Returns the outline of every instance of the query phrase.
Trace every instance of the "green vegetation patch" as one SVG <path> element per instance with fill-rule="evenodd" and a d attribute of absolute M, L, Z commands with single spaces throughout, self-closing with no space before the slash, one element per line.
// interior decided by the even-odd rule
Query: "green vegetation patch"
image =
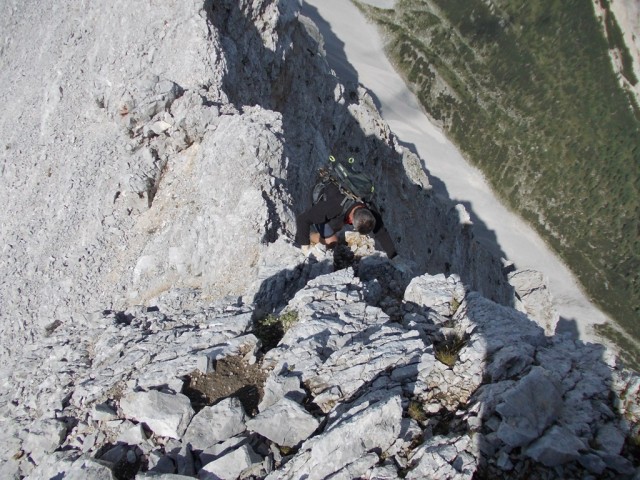
<path fill-rule="evenodd" d="M 256 336 L 261 340 L 264 351 L 267 351 L 277 346 L 284 335 L 298 320 L 298 312 L 293 310 L 282 313 L 278 316 L 271 314 L 256 321 L 254 330 Z"/>
<path fill-rule="evenodd" d="M 458 334 L 450 334 L 445 336 L 443 340 L 434 344 L 434 354 L 436 359 L 448 367 L 453 367 L 457 361 L 460 352 L 467 342 L 463 336 Z"/>
<path fill-rule="evenodd" d="M 607 15 L 607 37 L 596 18 L 591 0 L 542 0 L 536 3 L 523 0 L 398 0 L 393 11 L 376 9 L 363 4 L 357 5 L 382 28 L 389 56 L 431 117 L 440 123 L 469 160 L 482 169 L 497 195 L 533 225 L 575 273 L 592 299 L 630 333 L 640 338 L 640 194 L 640 115 L 627 92 L 620 87 L 609 58 L 610 45 L 622 52 L 624 43 L 613 15 Z"/>
<path fill-rule="evenodd" d="M 423 404 L 419 401 L 415 400 L 411 400 L 409 404 L 407 412 L 409 417 L 421 424 L 427 420 L 427 415 L 423 408 Z"/>

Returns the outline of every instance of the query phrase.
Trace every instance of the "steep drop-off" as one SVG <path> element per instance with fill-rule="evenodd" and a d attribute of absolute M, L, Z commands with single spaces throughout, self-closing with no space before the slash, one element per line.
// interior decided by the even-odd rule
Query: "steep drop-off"
<path fill-rule="evenodd" d="M 389 53 L 426 110 L 442 126 L 470 160 L 482 169 L 495 191 L 539 231 L 576 274 L 592 299 L 637 339 L 640 302 L 638 282 L 640 244 L 639 240 L 640 124 L 635 96 L 621 88 L 608 56 L 612 47 L 623 59 L 629 57 L 613 17 L 607 16 L 607 39 L 589 1 L 535 3 L 515 1 L 467 2 L 400 0 L 392 11 L 361 6 L 384 30 Z M 628 84 L 637 83 L 632 67 L 621 70 Z"/>

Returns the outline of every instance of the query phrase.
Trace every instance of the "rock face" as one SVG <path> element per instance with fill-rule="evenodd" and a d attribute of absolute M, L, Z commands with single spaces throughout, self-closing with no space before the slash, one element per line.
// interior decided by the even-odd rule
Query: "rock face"
<path fill-rule="evenodd" d="M 134 392 L 120 400 L 120 407 L 125 417 L 147 425 L 155 435 L 172 438 L 181 438 L 190 423 L 194 413 L 188 398 L 182 394 L 170 395 L 153 390 L 148 392 Z"/>
<path fill-rule="evenodd" d="M 640 378 L 614 365 L 601 345 L 585 345 L 563 335 L 547 336 L 553 330 L 540 282 L 508 282 L 500 261 L 475 242 L 464 208 L 432 194 L 421 161 L 402 147 L 377 114 L 373 100 L 361 86 L 341 84 L 326 64 L 317 27 L 299 14 L 297 1 L 226 0 L 132 5 L 123 2 L 63 9 L 28 1 L 0 6 L 6 40 L 2 46 L 3 149 L 0 197 L 12 210 L 2 218 L 0 358 L 2 368 L 0 457 L 5 478 L 373 478 L 544 477 L 633 476 L 633 440 L 638 434 Z M 307 207 L 316 172 L 330 154 L 354 157 L 374 178 L 383 215 L 401 255 L 392 261 L 352 235 L 333 253 L 317 249 L 307 258 L 292 243 L 295 215 Z M 290 318 L 271 350 L 265 349 L 264 325 L 285 317 Z M 39 61 L 26 61 L 36 43 Z M 43 16 L 51 21 L 36 30 Z"/>

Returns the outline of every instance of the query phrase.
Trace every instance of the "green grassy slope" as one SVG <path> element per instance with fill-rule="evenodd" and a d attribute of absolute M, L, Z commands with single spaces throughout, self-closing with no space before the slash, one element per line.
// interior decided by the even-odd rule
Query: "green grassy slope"
<path fill-rule="evenodd" d="M 394 11 L 358 5 L 364 12 L 378 23 L 385 35 L 389 56 L 413 89 L 427 112 L 441 123 L 466 156 L 483 170 L 497 193 L 534 226 L 575 272 L 590 296 L 632 335 L 640 339 L 640 115 L 629 94 L 619 87 L 608 56 L 608 45 L 616 40 L 615 35 L 604 36 L 590 0 L 544 0 L 533 2 L 522 0 L 399 0 Z M 607 20 L 608 29 L 616 33 L 615 20 Z"/>

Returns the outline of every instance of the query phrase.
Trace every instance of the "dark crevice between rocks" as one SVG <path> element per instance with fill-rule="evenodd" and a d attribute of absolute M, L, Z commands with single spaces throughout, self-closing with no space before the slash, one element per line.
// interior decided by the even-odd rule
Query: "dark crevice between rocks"
<path fill-rule="evenodd" d="M 267 315 L 266 317 L 260 318 L 255 320 L 254 333 L 261 342 L 261 348 L 263 352 L 266 352 L 277 346 L 286 332 L 283 323 L 277 319 L 274 315 Z"/>
<path fill-rule="evenodd" d="M 125 313 L 125 312 L 120 311 L 122 312 L 116 312 L 115 314 L 114 323 L 117 325 L 123 325 L 127 326 L 131 325 L 132 322 L 135 317 L 134 315 Z"/>
<path fill-rule="evenodd" d="M 262 192 L 262 196 L 267 206 L 268 218 L 265 225 L 265 231 L 262 240 L 264 244 L 276 242 L 279 236 L 279 231 L 283 230 L 282 222 L 277 212 L 276 204 L 269 196 L 267 192 L 263 190 Z"/>
<path fill-rule="evenodd" d="M 148 462 L 142 450 L 138 447 L 120 443 L 114 444 L 110 443 L 106 443 L 95 453 L 95 458 L 111 468 L 114 477 L 118 480 L 133 480 L 139 472 L 147 470 Z"/>
<path fill-rule="evenodd" d="M 300 387 L 304 390 L 306 394 L 304 402 L 302 404 L 306 411 L 321 421 L 317 431 L 324 431 L 327 421 L 327 417 L 325 413 L 314 402 L 314 394 L 305 382 L 304 383 L 300 377 Z"/>
<path fill-rule="evenodd" d="M 323 272 L 326 268 L 326 261 L 318 262 L 310 257 L 307 261 L 291 269 L 283 270 L 263 281 L 258 291 L 254 297 L 254 308 L 252 319 L 254 327 L 252 332 L 262 341 L 262 351 L 266 352 L 278 344 L 285 332 L 282 323 L 277 321 L 273 322 L 269 321 L 269 317 L 279 317 L 275 314 L 283 309 L 297 292 L 303 288 L 316 272 Z"/>
<path fill-rule="evenodd" d="M 154 200 L 159 188 L 162 179 L 167 170 L 168 162 L 167 158 L 161 159 L 156 149 L 150 149 L 158 168 L 154 175 L 145 177 L 147 186 L 146 191 L 147 196 L 148 208 L 151 208 Z"/>
<path fill-rule="evenodd" d="M 333 263 L 335 271 L 339 270 L 344 269 L 351 267 L 356 271 L 359 260 L 351 250 L 349 246 L 342 240 L 334 247 L 333 252 Z"/>
<path fill-rule="evenodd" d="M 56 320 L 46 326 L 45 327 L 45 336 L 48 337 L 60 326 L 63 324 L 60 320 Z"/>

